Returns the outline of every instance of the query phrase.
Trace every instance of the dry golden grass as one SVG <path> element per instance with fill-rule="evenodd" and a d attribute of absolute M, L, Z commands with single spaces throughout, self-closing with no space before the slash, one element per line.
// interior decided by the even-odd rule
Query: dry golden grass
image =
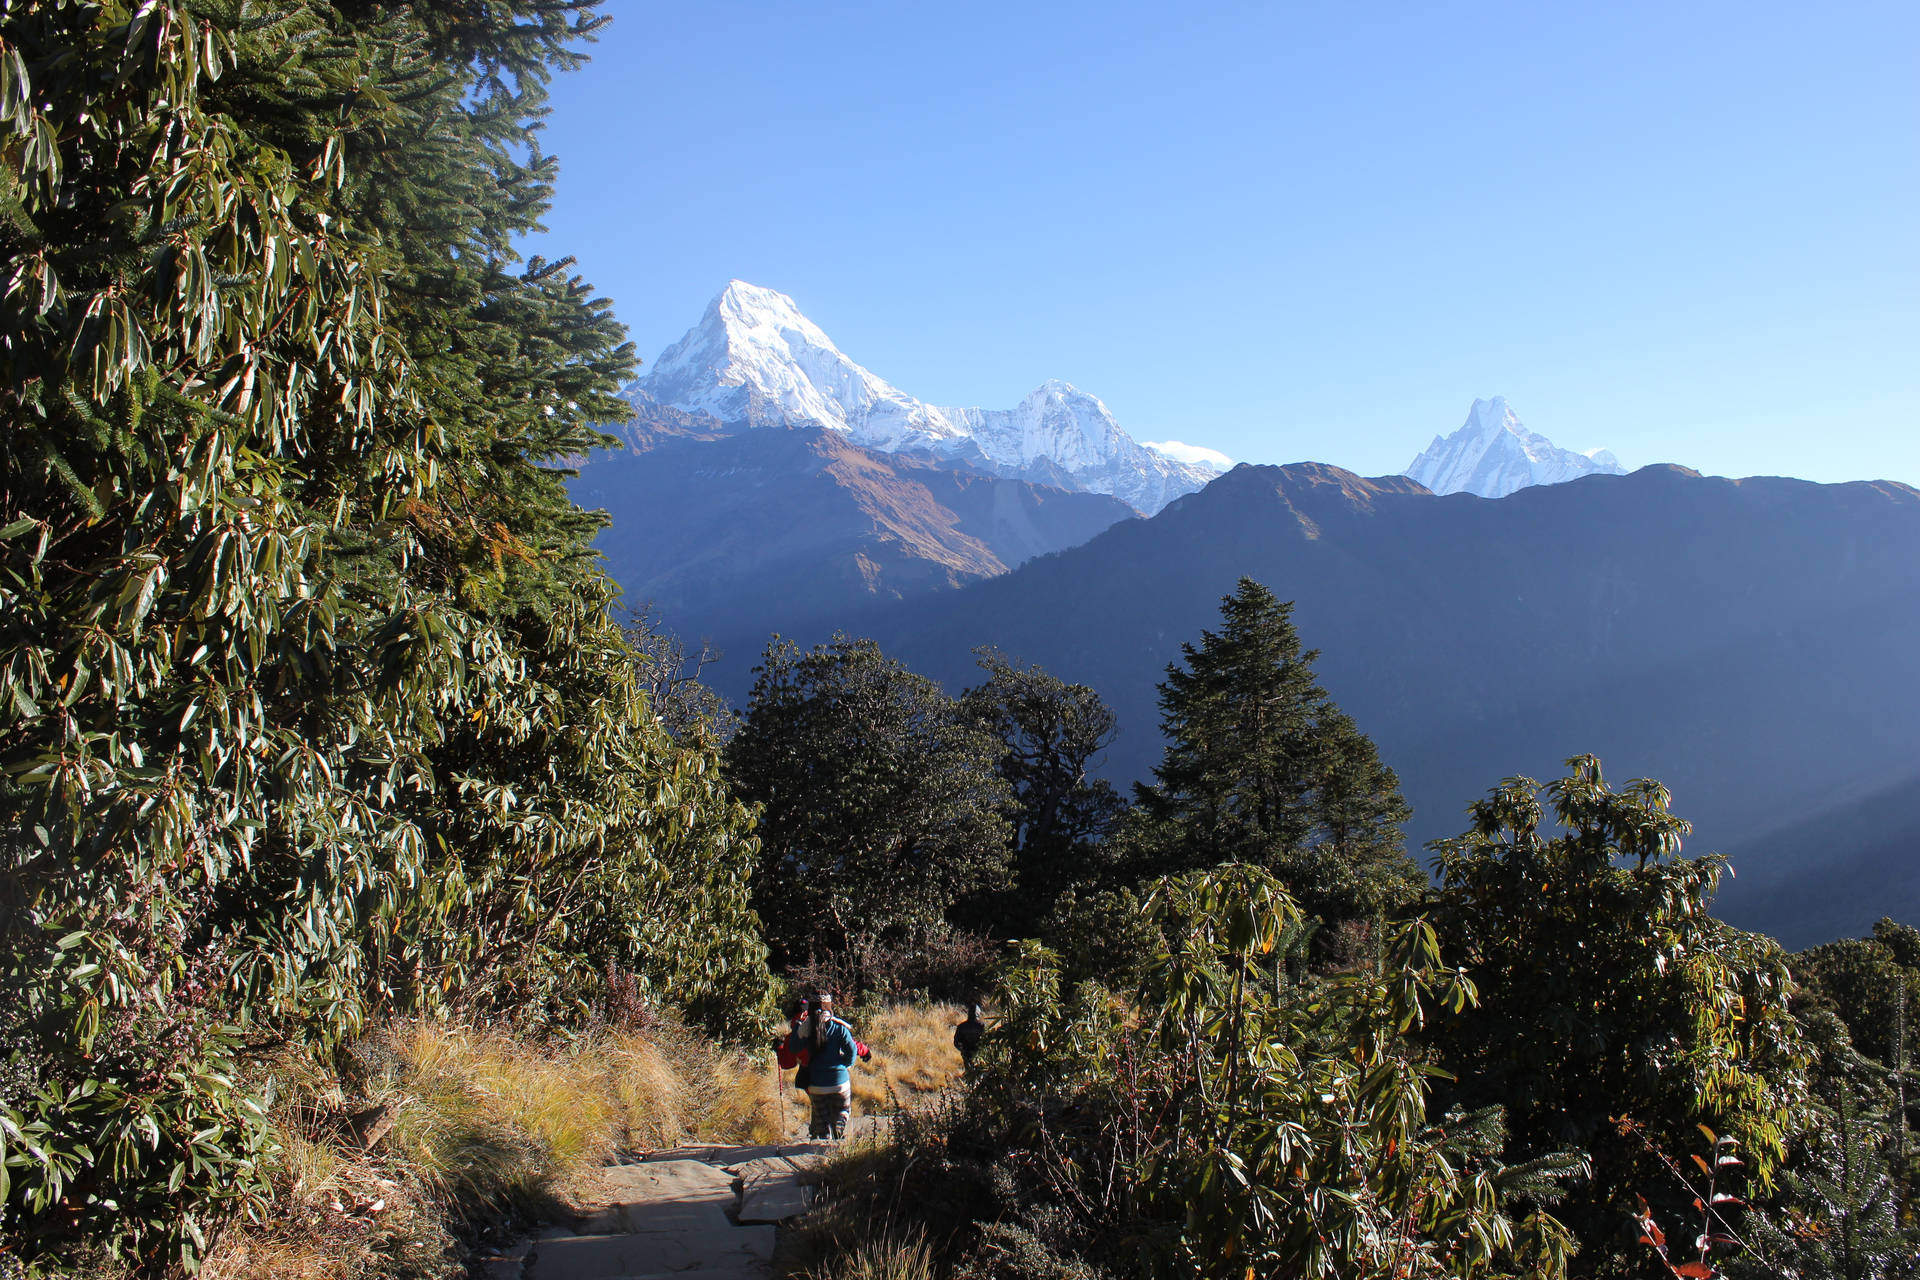
<path fill-rule="evenodd" d="M 873 1059 L 856 1077 L 855 1100 L 869 1107 L 891 1096 L 910 1106 L 919 1098 L 939 1094 L 961 1080 L 963 1063 L 952 1042 L 953 1030 L 965 1017 L 964 1011 L 945 1003 L 889 1006 L 870 1018 L 859 1034 L 873 1051 Z"/>
<path fill-rule="evenodd" d="M 771 1060 L 741 1056 L 719 1062 L 713 1078 L 717 1087 L 705 1113 L 705 1135 L 716 1141 L 768 1144 L 780 1142 L 789 1135 L 781 1104 L 782 1087 L 777 1068 Z"/>
<path fill-rule="evenodd" d="M 272 1117 L 280 1149 L 273 1155 L 274 1196 L 260 1222 L 226 1232 L 216 1243 L 199 1274 L 202 1280 L 361 1280 L 365 1277 L 446 1275 L 456 1265 L 457 1248 L 446 1222 L 446 1213 L 417 1179 L 389 1175 L 397 1162 L 391 1153 L 376 1156 L 323 1132 L 299 1109 L 282 1109 Z"/>
<path fill-rule="evenodd" d="M 355 1250 L 319 1238 L 294 1241 L 276 1240 L 249 1233 L 226 1238 L 217 1248 L 199 1275 L 224 1280 L 345 1280 L 365 1273 Z"/>
<path fill-rule="evenodd" d="M 404 1070 L 393 1106 L 394 1124 L 388 1145 L 431 1195 L 447 1203 L 493 1211 L 550 1200 L 578 1175 L 603 1163 L 618 1146 L 624 1115 L 604 1047 L 548 1055 L 502 1035 L 416 1023 L 392 1032 Z"/>
<path fill-rule="evenodd" d="M 804 1272 L 809 1280 L 934 1280 L 936 1269 L 931 1250 L 926 1241 L 921 1239 L 900 1240 L 885 1235 L 863 1241 L 846 1254 L 834 1259 L 833 1264 Z"/>
<path fill-rule="evenodd" d="M 353 1093 L 313 1062 L 289 1060 L 276 1072 L 281 1101 L 275 1112 L 274 1199 L 258 1226 L 227 1233 L 201 1271 L 206 1280 L 344 1280 L 445 1275 L 458 1268 L 459 1251 L 449 1226 L 509 1214 L 535 1219 L 561 1212 L 615 1152 L 656 1150 L 693 1142 L 771 1143 L 805 1132 L 806 1096 L 785 1087 L 768 1054 L 726 1051 L 691 1033 L 667 1027 L 645 1034 L 609 1034 L 561 1047 L 531 1045 L 498 1030 L 403 1022 L 377 1033 L 364 1048 L 372 1067 Z M 963 1069 L 950 1037 L 962 1011 L 946 1005 L 899 1005 L 855 1016 L 856 1034 L 873 1049 L 873 1060 L 854 1069 L 856 1113 L 880 1116 L 933 1099 L 959 1080 Z M 857 1254 L 858 1280 L 922 1280 L 930 1264 L 923 1246 L 873 1243 Z M 392 1128 L 371 1152 L 342 1131 L 339 1116 L 382 1105 L 392 1116 Z"/>
<path fill-rule="evenodd" d="M 664 1149 L 686 1140 L 696 1126 L 695 1082 L 675 1066 L 676 1057 L 654 1037 L 621 1033 L 611 1038 L 605 1047 L 607 1082 L 622 1114 L 626 1146 L 633 1149 Z"/>
<path fill-rule="evenodd" d="M 772 1143 L 781 1137 L 778 1076 L 769 1057 L 722 1049 L 691 1034 L 669 1030 L 646 1036 L 626 1035 L 615 1037 L 609 1047 L 614 1084 L 622 1102 L 628 1150 L 654 1150 L 694 1142 Z"/>
<path fill-rule="evenodd" d="M 564 1047 L 530 1045 L 501 1032 L 428 1023 L 404 1023 L 385 1028 L 369 1041 L 367 1058 L 382 1065 L 354 1099 L 312 1063 L 287 1062 L 277 1074 L 282 1101 L 275 1111 L 274 1199 L 260 1225 L 233 1232 L 220 1242 L 200 1274 L 208 1280 L 359 1280 L 363 1277 L 442 1276 L 458 1270 L 458 1251 L 447 1224 L 484 1221 L 506 1213 L 536 1219 L 561 1213 L 615 1152 L 662 1149 L 689 1142 L 773 1142 L 782 1136 L 778 1080 L 770 1061 L 720 1049 L 693 1034 L 667 1028 L 651 1034 L 611 1034 Z M 394 1121 L 384 1139 L 370 1152 L 339 1128 L 340 1114 L 384 1105 Z"/>

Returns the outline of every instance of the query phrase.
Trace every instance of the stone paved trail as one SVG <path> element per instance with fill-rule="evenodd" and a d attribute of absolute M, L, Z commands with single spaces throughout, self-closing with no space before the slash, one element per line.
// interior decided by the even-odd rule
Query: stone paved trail
<path fill-rule="evenodd" d="M 805 1211 L 811 1194 L 810 1171 L 821 1162 L 831 1143 L 794 1143 L 775 1146 L 710 1146 L 682 1148 L 605 1169 L 596 1206 L 573 1230 L 553 1228 L 484 1266 L 491 1280 L 769 1280 L 777 1224 Z M 855 1118 L 856 1137 L 874 1132 L 874 1121 Z"/>

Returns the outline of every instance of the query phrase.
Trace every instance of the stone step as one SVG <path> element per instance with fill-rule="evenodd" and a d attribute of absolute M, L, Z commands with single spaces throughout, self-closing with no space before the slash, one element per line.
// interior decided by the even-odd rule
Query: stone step
<path fill-rule="evenodd" d="M 704 1280 L 736 1280 L 744 1275 L 766 1280 L 774 1248 L 774 1226 L 728 1226 L 716 1229 L 676 1230 L 547 1238 L 536 1243 L 523 1273 L 530 1280 L 625 1280 L 630 1277 L 697 1276 Z"/>
<path fill-rule="evenodd" d="M 735 1169 L 744 1163 L 779 1157 L 801 1159 L 831 1151 L 834 1144 L 824 1141 L 797 1141 L 763 1145 L 717 1145 L 682 1148 L 674 1153 L 675 1158 L 694 1158 L 712 1165 Z"/>
<path fill-rule="evenodd" d="M 808 1174 L 782 1161 L 766 1161 L 747 1166 L 741 1172 L 739 1205 L 735 1215 L 741 1224 L 776 1223 L 801 1215 L 811 1205 L 814 1187 Z"/>
<path fill-rule="evenodd" d="M 594 1235 L 726 1229 L 731 1226 L 729 1214 L 735 1203 L 734 1178 L 729 1172 L 698 1160 L 672 1159 L 609 1167 L 602 1175 L 608 1194 L 605 1206 L 586 1220 L 580 1233 Z"/>

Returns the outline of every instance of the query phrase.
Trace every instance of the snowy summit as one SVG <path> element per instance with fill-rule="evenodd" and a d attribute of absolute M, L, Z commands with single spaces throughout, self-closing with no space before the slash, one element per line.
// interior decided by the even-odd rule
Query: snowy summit
<path fill-rule="evenodd" d="M 1175 440 L 1159 442 L 1143 442 L 1144 447 L 1179 461 L 1220 473 L 1230 470 L 1234 464 L 1230 457 L 1216 450 Z"/>
<path fill-rule="evenodd" d="M 1149 516 L 1179 496 L 1199 489 L 1227 464 L 1222 454 L 1172 441 L 1162 448 L 1142 445 L 1121 429 L 1101 400 L 1062 381 L 1049 380 L 1009 410 L 939 407 L 914 399 L 851 360 L 782 293 L 735 280 L 713 301 L 698 325 L 662 354 L 637 385 L 661 404 L 753 427 L 814 425 L 847 432 L 858 445 L 883 451 L 929 454 L 997 474 L 1118 497 Z"/>
<path fill-rule="evenodd" d="M 1465 424 L 1450 436 L 1438 437 L 1402 473 L 1438 494 L 1469 492 L 1488 498 L 1499 498 L 1528 486 L 1558 483 L 1594 473 L 1625 474 L 1625 468 L 1604 448 L 1585 454 L 1564 449 L 1524 426 L 1501 396 L 1475 400 Z"/>

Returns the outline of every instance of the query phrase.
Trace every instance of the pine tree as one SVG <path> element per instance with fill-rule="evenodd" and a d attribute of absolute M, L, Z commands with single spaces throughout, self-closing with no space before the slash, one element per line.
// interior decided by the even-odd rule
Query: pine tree
<path fill-rule="evenodd" d="M 1184 666 L 1172 664 L 1160 689 L 1163 731 L 1169 743 L 1153 784 L 1135 788 L 1141 823 L 1132 837 L 1151 875 L 1238 861 L 1274 871 L 1307 913 L 1328 921 L 1370 917 L 1403 902 L 1415 892 L 1421 878 L 1405 851 L 1401 827 L 1409 815 L 1393 772 L 1380 761 L 1372 743 L 1318 686 L 1311 666 L 1318 653 L 1304 650 L 1290 618 L 1292 608 L 1259 583 L 1242 578 L 1234 594 L 1222 599 L 1222 629 L 1203 632 L 1200 645 L 1182 645 Z"/>
<path fill-rule="evenodd" d="M 1807 1113 L 1811 1122 L 1793 1144 L 1793 1153 L 1764 1212 L 1753 1216 L 1749 1256 L 1727 1268 L 1733 1280 L 1905 1280 L 1920 1274 L 1920 1231 L 1908 1220 L 1893 1159 L 1897 1124 L 1887 1104 L 1891 1090 L 1883 1068 L 1852 1049 L 1843 1031 L 1825 1030 L 1816 1024 L 1808 1030 L 1825 1041 L 1815 1071 L 1817 1099 Z M 1832 1016 L 1816 1011 L 1815 1019 Z"/>

